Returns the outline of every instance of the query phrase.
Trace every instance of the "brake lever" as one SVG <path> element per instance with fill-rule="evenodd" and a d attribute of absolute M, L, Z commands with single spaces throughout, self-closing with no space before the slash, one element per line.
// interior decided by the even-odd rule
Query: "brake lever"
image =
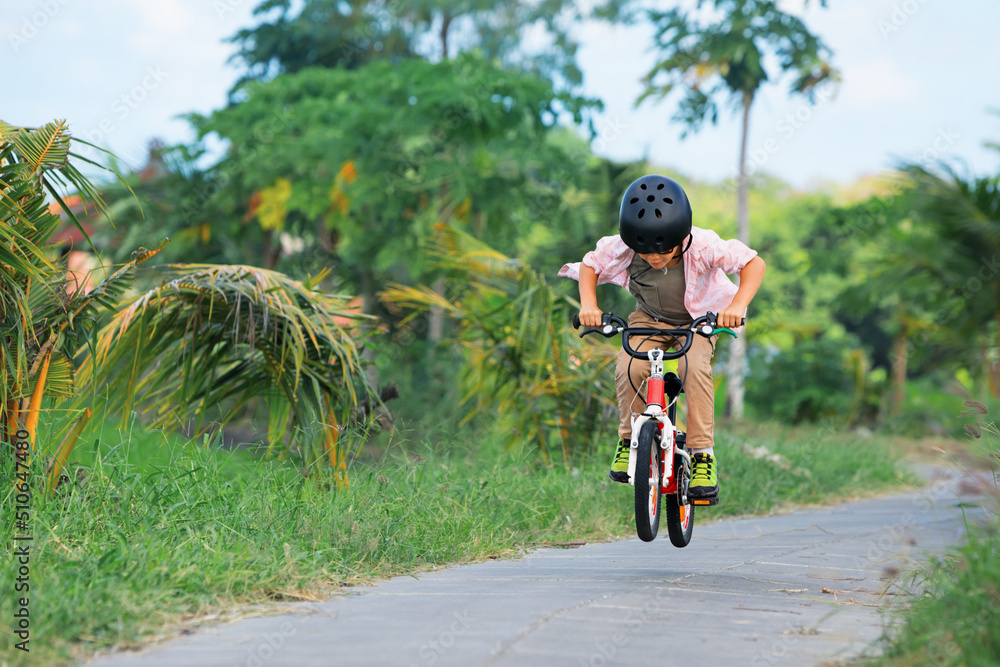
<path fill-rule="evenodd" d="M 601 333 L 606 336 L 612 335 L 615 330 L 611 319 L 613 317 L 613 313 L 609 312 L 602 313 Z"/>

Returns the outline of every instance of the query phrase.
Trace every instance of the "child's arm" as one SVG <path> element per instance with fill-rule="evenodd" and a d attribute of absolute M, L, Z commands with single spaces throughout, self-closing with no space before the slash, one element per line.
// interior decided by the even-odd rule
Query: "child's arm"
<path fill-rule="evenodd" d="M 579 314 L 581 325 L 588 327 L 600 327 L 602 313 L 597 304 L 596 290 L 597 282 L 597 274 L 593 268 L 585 264 L 581 264 L 579 274 L 579 288 L 581 308 Z"/>
<path fill-rule="evenodd" d="M 743 268 L 740 272 L 740 284 L 737 292 L 732 301 L 731 305 L 718 314 L 718 323 L 719 327 L 735 328 L 739 326 L 746 310 L 759 288 L 766 270 L 766 263 L 758 256 L 754 256 Z M 581 295 L 583 290 L 582 271 L 581 273 Z M 581 322 L 582 320 L 582 308 L 581 310 Z"/>

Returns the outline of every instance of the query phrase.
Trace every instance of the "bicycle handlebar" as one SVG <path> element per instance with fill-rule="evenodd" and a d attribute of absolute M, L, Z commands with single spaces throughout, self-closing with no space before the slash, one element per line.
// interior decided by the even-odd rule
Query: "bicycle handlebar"
<path fill-rule="evenodd" d="M 628 340 L 630 336 L 669 336 L 679 341 L 679 337 L 684 337 L 684 342 L 676 352 L 665 352 L 662 359 L 675 359 L 685 355 L 690 348 L 695 334 L 708 338 L 719 333 L 728 333 L 735 338 L 737 334 L 728 328 L 720 328 L 717 324 L 717 315 L 709 311 L 706 315 L 696 319 L 686 328 L 669 329 L 629 327 L 625 321 L 609 312 L 602 314 L 602 327 L 598 329 L 593 328 L 584 330 L 580 335 L 581 338 L 594 332 L 609 338 L 620 333 L 622 337 L 622 348 L 632 357 L 643 360 L 649 360 L 648 352 L 637 352 L 631 348 Z M 573 329 L 579 329 L 580 325 L 579 316 L 573 315 Z M 745 322 L 745 317 L 741 322 L 741 327 Z"/>

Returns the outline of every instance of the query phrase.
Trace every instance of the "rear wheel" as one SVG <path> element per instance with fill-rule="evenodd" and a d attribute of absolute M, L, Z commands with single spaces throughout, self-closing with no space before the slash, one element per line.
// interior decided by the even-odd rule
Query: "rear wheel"
<path fill-rule="evenodd" d="M 684 459 L 679 455 L 675 455 L 674 471 L 677 478 L 677 492 L 665 498 L 668 534 L 671 542 L 675 547 L 682 548 L 690 543 L 693 531 L 694 517 L 694 506 L 689 503 L 683 506 L 680 501 L 682 495 L 687 495 L 687 491 L 690 481 L 690 468 L 684 469 Z"/>
<path fill-rule="evenodd" d="M 672 494 L 665 499 L 668 534 L 671 542 L 676 547 L 681 548 L 686 546 L 690 543 L 693 532 L 694 516 L 694 508 L 691 504 L 681 505 L 677 495 Z"/>
<path fill-rule="evenodd" d="M 648 542 L 654 540 L 658 532 L 660 513 L 660 478 L 661 464 L 660 433 L 656 422 L 645 422 L 639 431 L 634 483 L 636 529 L 640 539 Z"/>

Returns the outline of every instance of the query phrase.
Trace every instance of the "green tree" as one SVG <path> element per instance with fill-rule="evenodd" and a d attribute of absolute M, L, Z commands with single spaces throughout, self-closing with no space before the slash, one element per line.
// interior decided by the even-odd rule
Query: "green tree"
<path fill-rule="evenodd" d="M 751 109 L 759 88 L 770 79 L 764 61 L 769 54 L 777 56 L 780 73 L 792 73 L 791 93 L 813 98 L 818 87 L 837 78 L 837 74 L 828 61 L 830 51 L 798 18 L 781 10 L 776 0 L 698 0 L 698 11 L 710 4 L 720 18 L 701 20 L 678 8 L 665 11 L 650 11 L 648 15 L 657 28 L 655 40 L 660 59 L 644 79 L 646 87 L 637 104 L 651 97 L 661 99 L 676 88 L 682 88 L 685 94 L 673 119 L 685 126 L 682 135 L 699 130 L 706 120 L 716 124 L 718 116 L 717 97 L 728 96 L 734 108 L 742 113 L 737 196 L 738 238 L 749 245 L 748 184 L 746 154 Z M 746 337 L 741 337 L 732 344 L 727 387 L 728 413 L 737 418 L 742 416 Z"/>
<path fill-rule="evenodd" d="M 249 79 L 268 79 L 280 73 L 293 73 L 310 66 L 355 68 L 378 59 L 398 60 L 418 55 L 438 62 L 460 52 L 478 50 L 486 59 L 559 80 L 571 87 L 579 85 L 583 77 L 576 63 L 577 44 L 571 30 L 582 19 L 623 20 L 635 0 L 607 0 L 586 8 L 570 0 L 516 1 L 501 3 L 479 0 L 306 0 L 294 16 L 292 0 L 265 0 L 256 7 L 253 15 L 268 17 L 255 27 L 242 30 L 228 40 L 239 47 L 233 59 L 246 65 L 248 70 L 237 86 Z M 536 43 L 539 32 L 546 36 L 546 44 L 527 48 L 529 32 Z"/>
<path fill-rule="evenodd" d="M 436 65 L 419 59 L 400 63 L 374 62 L 359 70 L 312 69 L 246 87 L 246 101 L 193 120 L 201 136 L 214 132 L 230 144 L 228 155 L 212 169 L 227 183 L 209 198 L 213 206 L 242 213 L 273 229 L 288 229 L 328 255 L 335 273 L 359 288 L 368 313 L 374 306 L 374 292 L 386 278 L 409 283 L 428 269 L 421 261 L 420 248 L 438 221 L 464 225 L 489 242 L 505 248 L 515 247 L 522 231 L 509 222 L 527 206 L 545 203 L 552 173 L 566 174 L 566 151 L 550 138 L 558 115 L 568 113 L 580 122 L 594 103 L 554 91 L 550 82 L 536 76 L 504 68 L 469 53 Z M 251 194 L 269 192 L 286 198 L 265 217 L 250 205 Z M 279 134 L 272 129 L 277 107 L 284 118 Z M 544 219 L 544 211 L 531 210 L 532 219 Z"/>
<path fill-rule="evenodd" d="M 817 226 L 809 250 L 824 271 L 838 273 L 846 278 L 837 290 L 838 296 L 830 302 L 831 311 L 848 327 L 852 320 L 856 332 L 868 341 L 874 359 L 889 370 L 889 387 L 882 403 L 882 419 L 898 416 L 904 411 L 908 380 L 928 375 L 939 381 L 952 378 L 958 369 L 980 370 L 991 391 L 995 385 L 996 311 L 997 233 L 997 178 L 963 178 L 945 166 L 933 172 L 921 165 L 906 165 L 881 192 L 856 205 L 835 209 Z"/>
<path fill-rule="evenodd" d="M 310 67 L 355 69 L 375 60 L 385 59 L 396 62 L 415 56 L 411 36 L 386 12 L 386 2 L 367 0 L 306 0 L 298 13 L 293 12 L 293 0 L 264 0 L 253 9 L 254 16 L 265 17 L 257 26 L 240 30 L 226 41 L 237 45 L 238 51 L 229 59 L 246 67 L 246 73 L 234 84 L 233 93 L 248 81 L 269 79 L 279 74 L 297 72 Z"/>

